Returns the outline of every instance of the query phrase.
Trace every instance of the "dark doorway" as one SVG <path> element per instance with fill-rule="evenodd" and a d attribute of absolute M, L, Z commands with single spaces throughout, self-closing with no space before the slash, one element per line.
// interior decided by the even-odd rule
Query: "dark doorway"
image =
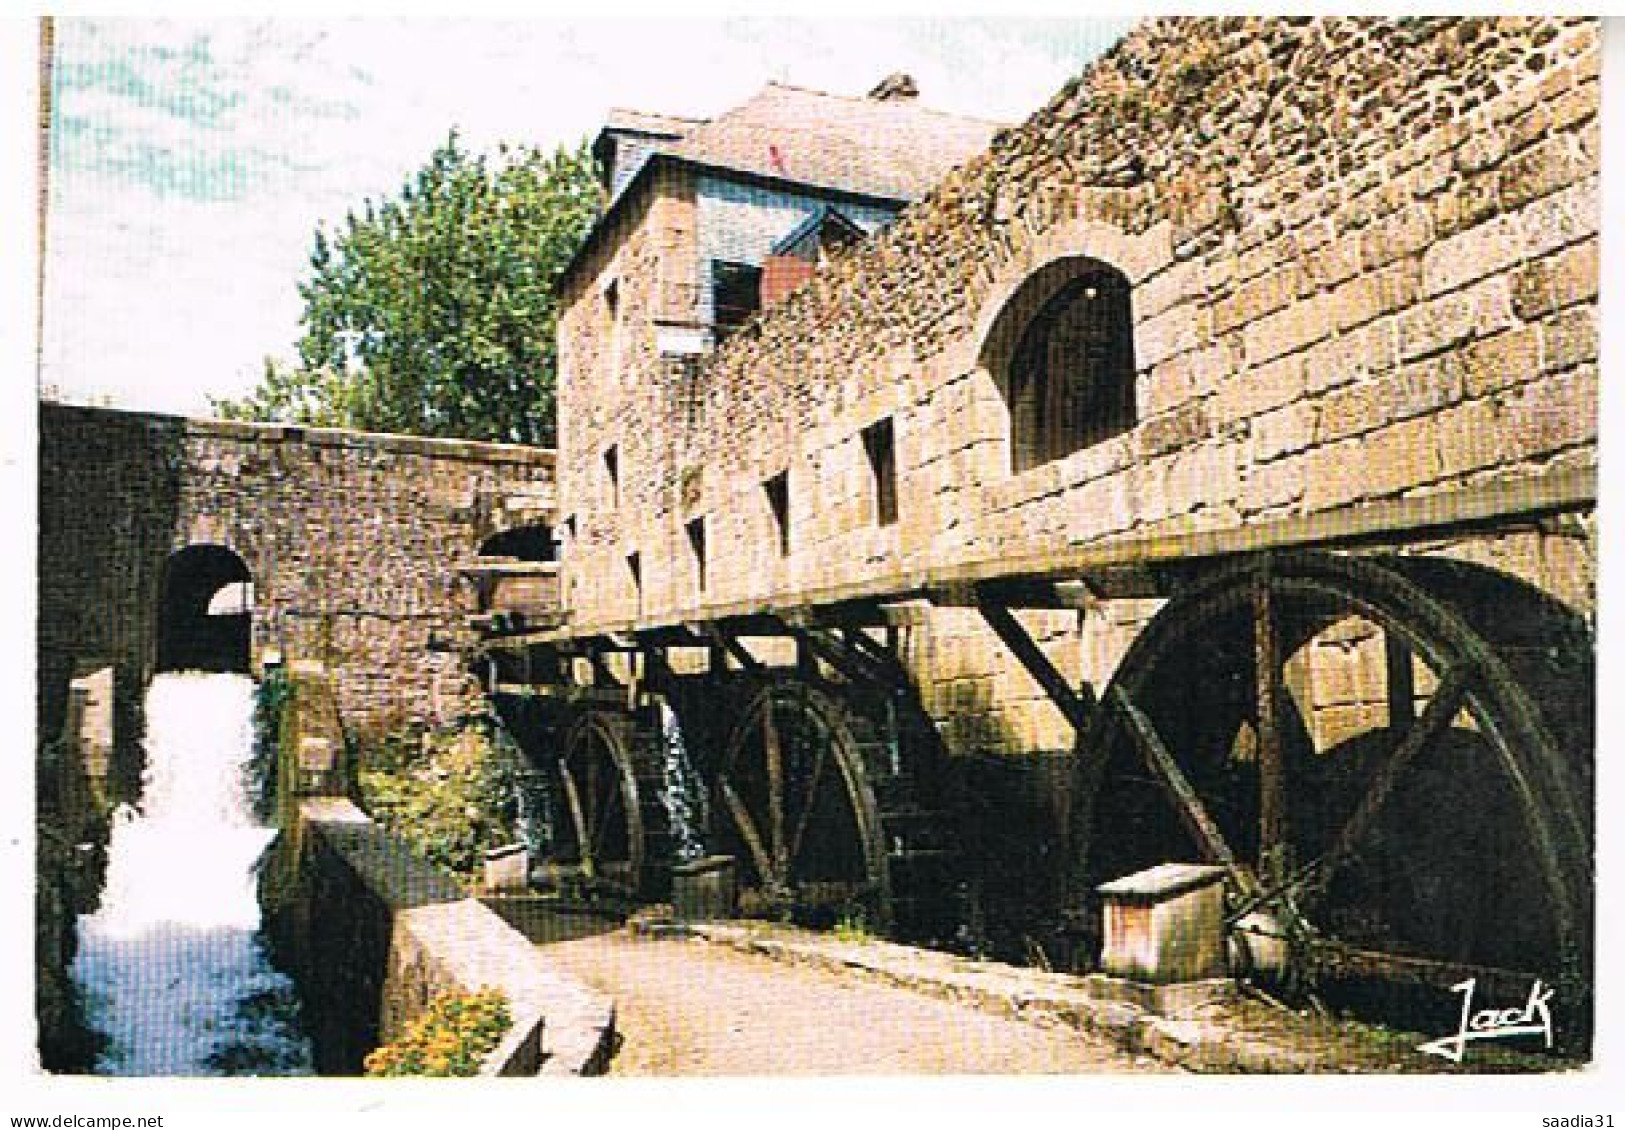
<path fill-rule="evenodd" d="M 158 616 L 156 667 L 157 672 L 184 670 L 246 673 L 250 672 L 252 609 L 253 605 L 252 576 L 245 563 L 233 551 L 217 545 L 195 545 L 174 553 L 165 564 Z"/>

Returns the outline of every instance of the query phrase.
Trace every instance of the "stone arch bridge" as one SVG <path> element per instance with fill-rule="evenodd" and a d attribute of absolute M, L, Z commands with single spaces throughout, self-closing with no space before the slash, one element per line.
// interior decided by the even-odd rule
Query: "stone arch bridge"
<path fill-rule="evenodd" d="M 469 702 L 469 673 L 454 648 L 491 591 L 479 559 L 482 549 L 533 560 L 515 567 L 544 599 L 552 579 L 549 561 L 555 499 L 554 454 L 547 450 L 508 445 L 206 420 L 46 403 L 39 416 L 39 734 L 48 740 L 63 728 L 71 678 L 87 669 L 113 668 L 116 747 L 128 750 L 139 734 L 139 695 L 155 670 L 195 666 L 256 671 L 270 657 L 320 660 L 333 671 L 345 724 L 361 732 L 409 719 L 433 721 L 453 716 Z M 121 774 L 135 769 L 121 757 Z"/>

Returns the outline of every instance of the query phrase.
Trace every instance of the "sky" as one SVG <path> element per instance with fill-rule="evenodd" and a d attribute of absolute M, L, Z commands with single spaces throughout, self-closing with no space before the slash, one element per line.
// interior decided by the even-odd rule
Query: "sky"
<path fill-rule="evenodd" d="M 211 397 L 240 397 L 258 382 L 266 356 L 292 359 L 302 305 L 297 290 L 318 224 L 333 225 L 365 199 L 391 196 L 454 126 L 472 148 L 491 150 L 501 141 L 553 148 L 594 135 L 611 105 L 710 117 L 742 101 L 769 79 L 851 95 L 864 93 L 886 74 L 901 70 L 916 76 L 927 106 L 996 120 L 1020 122 L 1126 29 L 1129 19 L 852 18 L 820 20 L 770 18 L 481 20 L 207 21 L 67 18 L 58 21 L 42 387 L 54 399 L 192 415 L 209 414 Z"/>

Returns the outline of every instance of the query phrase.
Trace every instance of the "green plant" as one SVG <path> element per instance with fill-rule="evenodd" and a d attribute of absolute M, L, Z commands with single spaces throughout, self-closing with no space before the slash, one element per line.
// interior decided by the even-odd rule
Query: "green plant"
<path fill-rule="evenodd" d="M 465 877 L 474 874 L 485 848 L 513 839 L 516 808 L 513 759 L 502 755 L 487 719 L 473 719 L 439 732 L 396 731 L 365 750 L 358 780 L 363 807 L 381 823 L 402 837 L 427 861 Z"/>
<path fill-rule="evenodd" d="M 364 1061 L 365 1074 L 374 1077 L 423 1076 L 475 1076 L 486 1056 L 497 1047 L 512 1024 L 511 1010 L 501 991 L 487 987 L 475 993 L 446 993 L 435 998 L 421 1016 L 412 1021 L 400 1037 L 368 1053 Z"/>
<path fill-rule="evenodd" d="M 286 670 L 276 666 L 265 673 L 255 691 L 254 745 L 246 772 L 255 814 L 262 820 L 272 819 L 277 801 L 279 754 L 281 743 L 281 724 L 284 707 L 291 693 L 291 686 Z"/>
<path fill-rule="evenodd" d="M 866 917 L 862 911 L 849 911 L 842 914 L 833 927 L 833 935 L 839 942 L 864 943 L 875 940 L 875 935 L 870 931 Z"/>

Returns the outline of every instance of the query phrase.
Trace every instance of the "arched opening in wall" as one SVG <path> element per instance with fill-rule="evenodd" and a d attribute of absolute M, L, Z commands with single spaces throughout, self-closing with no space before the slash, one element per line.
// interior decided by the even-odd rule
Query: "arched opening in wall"
<path fill-rule="evenodd" d="M 187 670 L 244 673 L 250 672 L 252 615 L 254 601 L 252 575 L 240 556 L 221 545 L 192 545 L 173 554 L 165 563 L 158 614 L 156 672 Z"/>
<path fill-rule="evenodd" d="M 538 523 L 502 531 L 486 539 L 478 548 L 479 560 L 464 567 L 463 574 L 472 581 L 476 614 L 498 616 L 502 624 L 515 628 L 526 625 L 533 627 L 557 623 L 561 607 L 559 581 L 558 548 L 553 527 Z"/>
<path fill-rule="evenodd" d="M 983 363 L 995 378 L 1010 414 L 1011 470 L 1018 473 L 1067 456 L 1132 428 L 1136 422 L 1135 371 L 1130 285 L 1126 276 L 1114 266 L 1086 257 L 1072 257 L 1049 263 L 1026 280 L 998 315 L 983 354 Z"/>
<path fill-rule="evenodd" d="M 487 539 L 480 545 L 479 552 L 480 557 L 502 557 L 528 562 L 551 562 L 556 560 L 557 549 L 553 529 L 546 525 L 538 524 L 514 528 L 498 533 Z"/>

